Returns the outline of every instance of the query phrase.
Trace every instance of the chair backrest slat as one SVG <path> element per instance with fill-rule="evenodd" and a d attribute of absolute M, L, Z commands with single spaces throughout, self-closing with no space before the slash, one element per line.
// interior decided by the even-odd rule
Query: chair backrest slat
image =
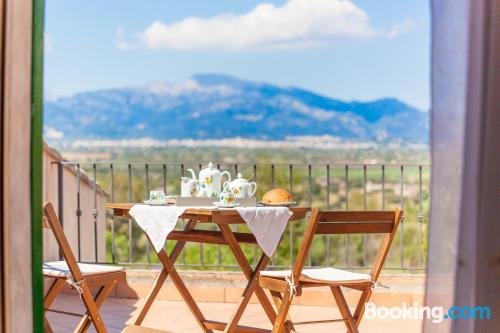
<path fill-rule="evenodd" d="M 373 281 L 377 281 L 400 223 L 402 215 L 402 210 L 398 209 L 391 211 L 320 211 L 315 208 L 312 212 L 292 270 L 293 277 L 298 281 L 300 276 L 313 240 L 314 236 L 320 234 L 365 234 L 376 233 L 385 234 L 378 252 L 370 275 Z"/>
<path fill-rule="evenodd" d="M 309 221 L 304 234 L 304 237 L 299 248 L 297 255 L 296 260 L 292 269 L 292 276 L 298 281 L 308 253 L 318 225 L 319 214 L 319 210 L 317 208 L 313 208 L 310 216 Z"/>
<path fill-rule="evenodd" d="M 382 269 L 389 252 L 392 242 L 395 236 L 402 218 L 403 213 L 401 209 L 396 209 L 394 213 L 394 226 L 392 232 L 385 234 L 380 248 L 375 259 L 374 265 L 372 269 L 370 274 L 372 278 L 372 281 L 377 281 Z"/>
<path fill-rule="evenodd" d="M 394 222 L 394 211 L 321 211 L 319 218 L 319 222 L 371 222 L 369 223 L 378 222 Z"/>
<path fill-rule="evenodd" d="M 54 209 L 50 202 L 46 202 L 44 205 L 44 214 L 53 233 L 61 251 L 71 273 L 74 280 L 77 281 L 81 281 L 83 277 L 71 248 L 67 239 Z"/>
<path fill-rule="evenodd" d="M 318 225 L 316 232 L 316 234 L 357 234 L 380 233 L 390 233 L 393 229 L 395 223 L 389 222 L 341 222 L 327 223 L 323 222 Z"/>

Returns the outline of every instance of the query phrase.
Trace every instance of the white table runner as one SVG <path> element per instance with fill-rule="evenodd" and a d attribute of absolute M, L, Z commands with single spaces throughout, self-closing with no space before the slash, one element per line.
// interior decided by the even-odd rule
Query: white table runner
<path fill-rule="evenodd" d="M 267 256 L 272 256 L 276 249 L 289 219 L 293 213 L 286 207 L 240 207 L 236 209 L 254 235 L 259 245 Z M 151 241 L 157 253 L 163 248 L 168 235 L 175 227 L 179 218 L 188 208 L 211 208 L 209 207 L 195 207 L 163 206 L 136 205 L 131 208 L 129 213 L 148 236 Z"/>
<path fill-rule="evenodd" d="M 279 243 L 288 221 L 293 214 L 287 207 L 237 207 L 236 209 L 242 218 L 247 224 L 249 228 L 255 237 L 259 245 L 267 256 L 271 257 L 274 253 Z"/>

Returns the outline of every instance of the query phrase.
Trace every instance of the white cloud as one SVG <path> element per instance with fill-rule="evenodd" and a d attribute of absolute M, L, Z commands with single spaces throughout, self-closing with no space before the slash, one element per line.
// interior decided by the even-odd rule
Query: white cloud
<path fill-rule="evenodd" d="M 394 38 L 399 36 L 400 35 L 410 31 L 416 27 L 416 22 L 410 19 L 408 19 L 403 22 L 394 24 L 391 29 L 387 32 L 387 36 L 390 38 Z"/>
<path fill-rule="evenodd" d="M 64 133 L 53 128 L 48 126 L 47 125 L 44 129 L 44 137 L 48 139 L 63 139 L 64 137 Z"/>
<path fill-rule="evenodd" d="M 129 48 L 131 46 L 130 45 L 125 39 L 125 32 L 123 28 L 122 27 L 118 27 L 115 34 L 115 40 L 114 45 L 119 49 L 120 49 L 124 50 Z"/>
<path fill-rule="evenodd" d="M 119 42 L 114 44 L 118 47 L 124 49 L 137 45 L 151 49 L 169 49 L 188 50 L 211 49 L 239 50 L 253 48 L 265 48 L 301 47 L 332 42 L 339 39 L 352 38 L 360 39 L 373 37 L 378 33 L 371 27 L 368 15 L 350 0 L 290 0 L 281 6 L 265 3 L 259 4 L 252 11 L 239 15 L 228 13 L 207 18 L 191 17 L 169 24 L 157 21 L 137 35 L 137 41 L 132 43 L 124 42 L 123 37 L 123 30 L 118 30 L 117 35 Z"/>

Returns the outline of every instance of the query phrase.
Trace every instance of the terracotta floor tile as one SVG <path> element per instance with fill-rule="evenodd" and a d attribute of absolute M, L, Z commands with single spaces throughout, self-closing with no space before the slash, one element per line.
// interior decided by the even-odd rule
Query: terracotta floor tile
<path fill-rule="evenodd" d="M 167 330 L 180 333 L 193 333 L 201 331 L 185 304 L 177 301 L 165 301 L 159 300 L 154 303 L 143 324 L 148 327 Z M 120 333 L 126 324 L 130 322 L 138 306 L 142 304 L 142 300 L 110 298 L 105 303 L 101 312 L 110 333 Z M 401 332 L 410 333 L 421 333 L 421 320 L 365 320 L 361 323 L 360 332 L 381 333 Z M 340 317 L 338 309 L 334 307 L 294 305 L 291 309 L 290 315 L 295 322 L 310 320 L 332 319 Z M 214 303 L 200 302 L 199 307 L 208 319 L 223 321 L 227 320 L 235 309 L 235 303 Z M 270 328 L 271 326 L 260 304 L 250 304 L 247 308 L 241 321 L 242 325 L 254 326 L 264 328 Z M 79 318 L 52 313 L 48 313 L 48 318 L 55 332 L 60 333 L 71 332 L 78 323 Z M 296 329 L 302 333 L 346 332 L 344 323 L 328 323 L 315 325 L 297 325 Z M 54 307 L 71 311 L 84 311 L 78 296 L 62 295 L 56 301 Z M 88 332 L 96 332 L 92 327 Z"/>

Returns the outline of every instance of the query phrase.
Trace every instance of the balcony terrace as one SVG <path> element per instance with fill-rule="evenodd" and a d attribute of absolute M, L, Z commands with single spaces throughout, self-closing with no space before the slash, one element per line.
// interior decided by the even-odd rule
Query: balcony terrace
<path fill-rule="evenodd" d="M 163 190 L 167 194 L 179 193 L 180 178 L 190 167 L 199 171 L 204 163 L 188 163 L 76 162 L 64 161 L 59 156 L 46 164 L 48 178 L 57 189 L 52 195 L 74 252 L 80 261 L 122 265 L 127 269 L 127 282 L 116 287 L 102 313 L 113 331 L 119 332 L 130 321 L 134 311 L 146 296 L 159 272 L 160 263 L 140 229 L 131 219 L 110 215 L 105 208 L 106 202 L 141 202 L 151 190 Z M 239 172 L 259 183 L 257 197 L 261 197 L 266 189 L 281 187 L 292 193 L 298 205 L 311 206 L 335 210 L 364 210 L 405 208 L 404 220 L 393 245 L 381 277 L 382 287 L 378 287 L 372 299 L 377 306 L 398 306 L 424 303 L 425 257 L 430 174 L 428 165 L 390 164 L 230 164 L 218 163 L 217 167 L 235 174 Z M 210 319 L 225 320 L 242 293 L 246 281 L 232 255 L 225 246 L 189 243 L 181 253 L 176 265 L 193 296 Z M 332 266 L 366 273 L 374 259 L 379 235 L 355 236 L 321 236 L 315 243 L 306 263 L 308 267 Z M 144 325 L 150 327 L 180 332 L 198 332 L 199 328 L 183 303 L 173 284 L 167 279 Z M 328 288 L 306 290 L 292 311 L 296 321 L 304 319 L 322 320 L 336 318 L 338 313 Z M 294 262 L 304 228 L 299 221 L 288 226 L 278 249 L 268 267 L 287 268 Z M 370 332 L 393 331 L 421 332 L 421 320 L 388 321 L 384 320 L 366 320 L 361 327 Z M 259 306 L 251 303 L 242 322 L 265 328 L 270 328 L 268 321 Z M 345 331 L 344 325 L 319 324 L 300 327 L 300 332 Z M 260 250 L 254 245 L 244 245 L 243 249 L 250 263 L 256 264 Z M 46 260 L 57 260 L 58 254 L 49 236 L 45 241 Z M 61 331 L 73 324 L 57 314 L 51 314 L 55 329 Z M 67 294 L 54 307 L 79 307 L 78 302 L 72 302 L 73 292 L 67 289 Z M 355 306 L 359 292 L 344 292 L 349 306 Z M 245 224 L 236 227 L 247 232 Z M 172 251 L 172 244 L 167 243 L 167 250 Z M 185 226 L 182 220 L 178 228 Z"/>

